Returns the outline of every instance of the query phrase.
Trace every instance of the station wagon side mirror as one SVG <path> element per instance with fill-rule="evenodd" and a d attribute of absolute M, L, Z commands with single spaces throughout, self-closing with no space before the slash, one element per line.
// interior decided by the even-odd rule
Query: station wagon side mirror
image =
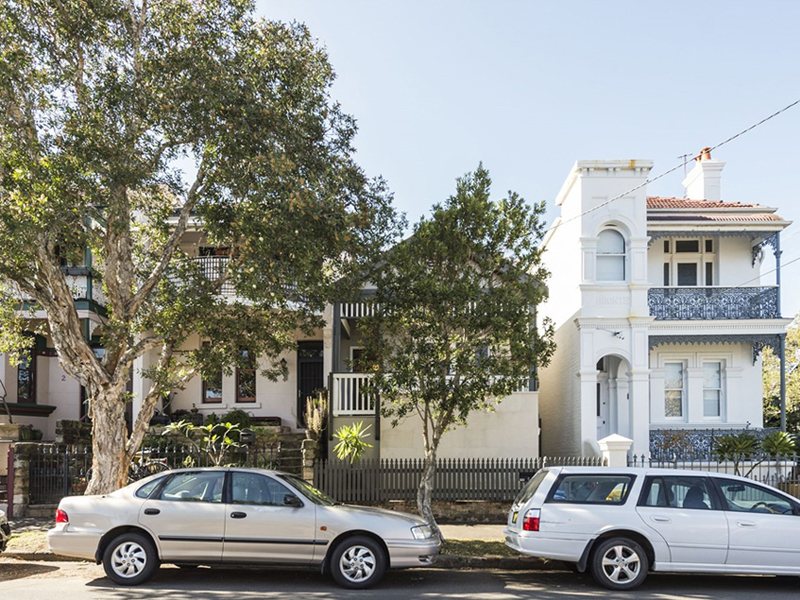
<path fill-rule="evenodd" d="M 284 497 L 283 504 L 290 507 L 295 508 L 303 507 L 304 505 L 301 499 L 297 496 L 293 494 L 286 494 Z"/>

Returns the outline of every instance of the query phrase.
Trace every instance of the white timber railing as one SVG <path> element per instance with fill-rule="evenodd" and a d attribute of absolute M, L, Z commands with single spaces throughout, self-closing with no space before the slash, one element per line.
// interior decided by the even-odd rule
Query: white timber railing
<path fill-rule="evenodd" d="M 363 389 L 371 377 L 371 374 L 357 373 L 333 373 L 332 398 L 333 416 L 350 415 L 373 415 L 375 411 L 375 398 Z"/>

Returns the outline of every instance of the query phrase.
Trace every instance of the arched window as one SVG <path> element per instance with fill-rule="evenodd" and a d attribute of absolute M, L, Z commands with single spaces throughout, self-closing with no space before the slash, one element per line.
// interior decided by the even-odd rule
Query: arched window
<path fill-rule="evenodd" d="M 597 258 L 596 281 L 625 281 L 625 241 L 623 236 L 617 231 L 610 229 L 605 229 L 598 235 L 597 252 Z"/>

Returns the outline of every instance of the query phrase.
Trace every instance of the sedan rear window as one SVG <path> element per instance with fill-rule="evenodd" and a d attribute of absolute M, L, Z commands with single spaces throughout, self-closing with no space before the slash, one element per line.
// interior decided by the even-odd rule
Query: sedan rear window
<path fill-rule="evenodd" d="M 548 501 L 563 503 L 599 504 L 623 504 L 627 498 L 635 476 L 629 475 L 613 475 L 578 474 L 574 475 L 565 475 L 560 478 L 551 492 Z"/>

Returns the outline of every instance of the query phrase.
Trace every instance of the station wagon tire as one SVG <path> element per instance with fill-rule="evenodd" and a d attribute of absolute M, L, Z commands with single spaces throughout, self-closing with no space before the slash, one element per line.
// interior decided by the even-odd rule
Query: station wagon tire
<path fill-rule="evenodd" d="M 155 548 L 150 540 L 141 534 L 133 533 L 125 533 L 113 539 L 106 548 L 103 557 L 103 564 L 105 572 L 108 578 L 120 585 L 132 586 L 141 584 L 152 578 L 159 566 L 159 559 Z"/>
<path fill-rule="evenodd" d="M 646 578 L 649 567 L 649 563 L 646 553 L 640 544 L 628 538 L 617 537 L 600 541 L 593 552 L 590 564 L 590 569 L 593 576 L 600 585 L 613 590 L 631 590 L 637 588 Z"/>
<path fill-rule="evenodd" d="M 330 569 L 336 583 L 343 587 L 351 589 L 366 589 L 378 583 L 382 578 L 386 570 L 388 561 L 385 551 L 375 540 L 365 536 L 353 536 L 345 539 L 336 546 L 331 555 Z"/>

